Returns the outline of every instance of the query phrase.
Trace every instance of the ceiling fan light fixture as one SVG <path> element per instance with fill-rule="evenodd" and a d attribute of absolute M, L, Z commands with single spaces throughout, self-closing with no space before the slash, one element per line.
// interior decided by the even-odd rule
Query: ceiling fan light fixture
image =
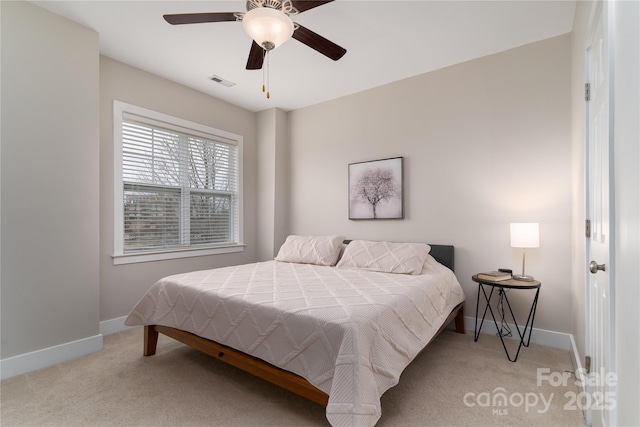
<path fill-rule="evenodd" d="M 268 51 L 276 48 L 291 38 L 294 31 L 294 25 L 289 16 L 279 10 L 266 7 L 259 7 L 251 10 L 244 14 L 242 21 L 245 30 L 256 43 Z"/>

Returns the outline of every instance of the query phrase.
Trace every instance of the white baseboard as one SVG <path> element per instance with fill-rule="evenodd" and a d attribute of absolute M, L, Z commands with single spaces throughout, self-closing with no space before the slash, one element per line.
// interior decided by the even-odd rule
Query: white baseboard
<path fill-rule="evenodd" d="M 103 348 L 103 336 L 123 331 L 131 328 L 124 324 L 126 316 L 99 322 L 100 334 L 95 336 L 51 347 L 20 355 L 0 360 L 0 379 L 4 379 L 19 375 L 58 364 L 99 351 Z M 578 371 L 582 366 L 573 336 L 569 334 L 534 328 L 531 337 L 531 343 L 563 349 L 570 352 L 574 368 Z M 481 333 L 486 334 L 496 334 L 497 330 L 493 321 L 485 319 Z M 475 330 L 475 317 L 466 316 L 465 321 L 465 329 L 470 332 Z M 515 325 L 509 324 L 510 329 L 515 330 Z"/>
<path fill-rule="evenodd" d="M 99 329 L 100 334 L 95 336 L 19 355 L 0 360 L 0 378 L 2 380 L 68 361 L 102 350 L 103 346 L 103 336 L 108 335 L 129 329 L 124 323 L 126 316 L 122 317 L 100 322 Z"/>
<path fill-rule="evenodd" d="M 94 336 L 23 354 L 7 358 L 0 360 L 0 378 L 2 380 L 65 362 L 102 350 L 103 346 L 103 335 L 99 334 Z"/>
<path fill-rule="evenodd" d="M 127 316 L 117 318 L 108 320 L 100 322 L 99 329 L 101 334 L 106 336 L 115 333 L 123 331 L 132 328 L 124 324 Z"/>
<path fill-rule="evenodd" d="M 541 329 L 533 328 L 531 336 L 531 343 L 557 348 L 569 351 L 575 351 L 575 344 L 571 334 L 563 333 Z M 495 324 L 491 318 L 487 319 L 485 317 L 481 332 L 483 334 L 490 334 L 494 335 L 498 332 Z M 465 329 L 469 331 L 474 331 L 476 319 L 475 317 L 465 316 Z M 507 324 L 509 328 L 513 331 L 517 338 L 516 328 L 514 324 Z M 519 326 L 522 331 L 523 326 Z M 480 322 L 481 318 L 477 320 Z"/>

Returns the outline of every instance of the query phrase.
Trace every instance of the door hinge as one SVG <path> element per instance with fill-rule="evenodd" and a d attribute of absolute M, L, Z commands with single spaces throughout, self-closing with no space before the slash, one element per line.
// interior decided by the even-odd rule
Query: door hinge
<path fill-rule="evenodd" d="M 585 101 L 590 101 L 590 83 L 585 83 Z"/>
<path fill-rule="evenodd" d="M 589 356 L 585 356 L 585 368 L 584 366 L 585 371 L 587 374 L 590 373 L 591 369 L 591 357 Z"/>
<path fill-rule="evenodd" d="M 590 238 L 591 236 L 591 221 L 587 219 L 586 221 L 585 219 L 585 236 L 586 238 Z"/>

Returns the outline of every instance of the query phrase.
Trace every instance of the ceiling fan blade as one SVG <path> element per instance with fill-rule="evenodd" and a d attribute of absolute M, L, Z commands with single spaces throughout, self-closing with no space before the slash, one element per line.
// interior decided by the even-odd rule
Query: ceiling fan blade
<path fill-rule="evenodd" d="M 304 44 L 312 48 L 335 61 L 339 60 L 346 53 L 346 49 L 343 48 L 316 33 L 298 24 L 298 28 L 294 32 L 292 37 Z"/>
<path fill-rule="evenodd" d="M 304 12 L 304 11 L 335 1 L 333 0 L 320 0 L 316 1 L 310 0 L 295 0 L 291 2 L 295 8 L 300 12 Z"/>
<path fill-rule="evenodd" d="M 168 23 L 173 25 L 201 23 L 220 22 L 237 21 L 236 15 L 232 12 L 214 12 L 212 13 L 201 13 L 179 14 L 171 14 L 163 15 L 163 17 Z"/>
<path fill-rule="evenodd" d="M 249 70 L 257 70 L 262 68 L 264 59 L 264 49 L 258 45 L 255 41 L 253 41 L 247 62 L 246 69 Z"/>

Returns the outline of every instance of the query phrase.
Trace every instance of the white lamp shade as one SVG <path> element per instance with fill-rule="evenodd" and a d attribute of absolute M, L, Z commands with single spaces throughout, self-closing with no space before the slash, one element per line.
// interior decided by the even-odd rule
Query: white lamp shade
<path fill-rule="evenodd" d="M 539 223 L 510 223 L 510 235 L 511 247 L 520 248 L 535 248 L 539 247 Z"/>
<path fill-rule="evenodd" d="M 283 12 L 272 8 L 260 7 L 248 11 L 244 16 L 242 21 L 244 29 L 257 44 L 266 49 L 265 42 L 272 43 L 274 49 L 291 38 L 294 30 L 294 25 L 290 18 Z"/>

